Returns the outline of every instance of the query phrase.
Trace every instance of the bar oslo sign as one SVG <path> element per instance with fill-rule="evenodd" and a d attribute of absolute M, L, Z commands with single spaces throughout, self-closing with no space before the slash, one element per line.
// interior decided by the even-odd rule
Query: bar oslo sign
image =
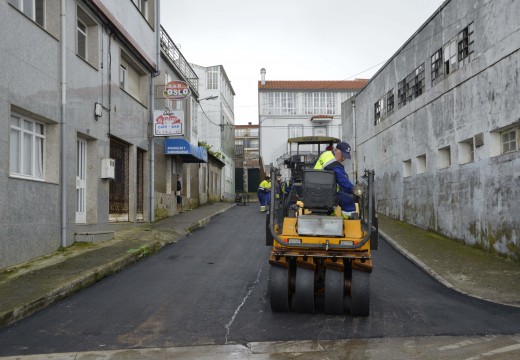
<path fill-rule="evenodd" d="M 163 93 L 166 99 L 175 100 L 181 100 L 186 98 L 190 94 L 190 90 L 186 82 L 178 80 L 173 81 L 169 82 L 165 85 L 165 89 Z"/>

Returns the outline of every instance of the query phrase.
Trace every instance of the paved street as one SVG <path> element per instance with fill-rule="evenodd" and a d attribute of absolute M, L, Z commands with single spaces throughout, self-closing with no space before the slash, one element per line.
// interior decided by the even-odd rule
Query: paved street
<path fill-rule="evenodd" d="M 371 313 L 369 318 L 355 318 L 322 314 L 271 313 L 267 291 L 269 250 L 264 244 L 264 217 L 252 203 L 249 207 L 237 206 L 217 217 L 207 226 L 175 244 L 169 245 L 157 254 L 78 293 L 12 326 L 0 330 L 0 356 L 30 354 L 146 348 L 165 348 L 177 346 L 250 344 L 275 341 L 334 340 L 375 338 L 394 339 L 435 336 L 461 336 L 512 335 L 520 333 L 520 309 L 499 305 L 468 297 L 443 286 L 403 257 L 383 241 L 379 250 L 374 252 L 375 269 L 371 280 L 372 294 Z M 509 341 L 516 342 L 514 335 Z"/>

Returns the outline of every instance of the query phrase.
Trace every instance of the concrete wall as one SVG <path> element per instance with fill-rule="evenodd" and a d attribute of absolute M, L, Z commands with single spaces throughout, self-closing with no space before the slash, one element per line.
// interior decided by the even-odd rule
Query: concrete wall
<path fill-rule="evenodd" d="M 476 1 L 451 0 L 446 2 L 398 51 L 355 98 L 355 103 L 348 101 L 342 105 L 345 138 L 356 147 L 357 173 L 366 168 L 375 168 L 377 193 L 377 211 L 489 250 L 520 258 L 519 230 L 520 226 L 520 151 L 501 154 L 500 132 L 510 127 L 515 128 L 520 125 L 520 82 L 518 70 L 520 63 L 518 20 L 520 16 L 520 2 L 500 0 Z M 469 62 L 447 76 L 443 76 L 431 84 L 431 56 L 451 39 L 457 36 L 470 22 L 474 24 L 473 52 Z M 425 64 L 425 92 L 402 107 L 398 106 L 397 91 L 399 82 L 421 64 Z M 395 95 L 395 110 L 379 123 L 374 126 L 374 104 L 392 88 Z M 348 169 L 353 173 L 355 169 L 349 164 Z M 473 152 L 473 159 L 466 157 Z"/>

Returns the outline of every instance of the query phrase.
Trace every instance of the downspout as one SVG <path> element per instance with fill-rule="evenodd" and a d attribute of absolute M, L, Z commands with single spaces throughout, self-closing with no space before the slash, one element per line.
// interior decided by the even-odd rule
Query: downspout
<path fill-rule="evenodd" d="M 357 144 L 356 123 L 356 109 L 355 100 L 350 101 L 352 105 L 353 123 L 353 147 L 354 151 L 353 162 L 354 169 L 353 170 L 354 172 L 353 177 L 356 182 L 358 181 L 358 175 L 357 177 L 358 172 L 357 155 Z"/>
<path fill-rule="evenodd" d="M 150 211 L 149 218 L 151 223 L 155 222 L 154 209 L 155 205 L 154 198 L 154 187 L 155 179 L 154 175 L 155 161 L 155 152 L 153 128 L 155 103 L 154 78 L 159 75 L 160 71 L 160 34 L 161 30 L 160 23 L 160 0 L 156 0 L 155 24 L 156 32 L 156 72 L 150 76 L 150 124 L 149 128 L 150 134 L 150 179 L 149 210 Z"/>
<path fill-rule="evenodd" d="M 60 144 L 60 152 L 61 174 L 60 178 L 61 186 L 61 246 L 66 248 L 67 244 L 67 190 L 66 181 L 67 177 L 66 148 L 67 150 L 66 141 L 67 138 L 65 134 L 66 126 L 66 106 L 67 102 L 66 93 L 66 35 L 65 0 L 60 0 L 60 28 L 61 50 L 61 99 Z"/>

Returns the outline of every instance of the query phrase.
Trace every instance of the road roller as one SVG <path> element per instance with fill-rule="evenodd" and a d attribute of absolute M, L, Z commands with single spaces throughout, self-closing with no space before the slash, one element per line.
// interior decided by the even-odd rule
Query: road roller
<path fill-rule="evenodd" d="M 269 209 L 266 215 L 266 245 L 271 247 L 269 262 L 269 294 L 271 310 L 275 312 L 286 312 L 293 311 L 306 313 L 323 312 L 330 314 L 350 314 L 354 316 L 369 316 L 370 304 L 370 277 L 373 265 L 370 251 L 378 248 L 378 228 L 373 188 L 374 170 L 366 170 L 354 187 L 356 210 L 345 215 L 337 204 L 338 191 L 334 172 L 314 169 L 315 163 L 321 153 L 340 141 L 332 137 L 309 136 L 288 139 L 289 150 L 280 167 L 270 166 L 273 181 Z"/>

